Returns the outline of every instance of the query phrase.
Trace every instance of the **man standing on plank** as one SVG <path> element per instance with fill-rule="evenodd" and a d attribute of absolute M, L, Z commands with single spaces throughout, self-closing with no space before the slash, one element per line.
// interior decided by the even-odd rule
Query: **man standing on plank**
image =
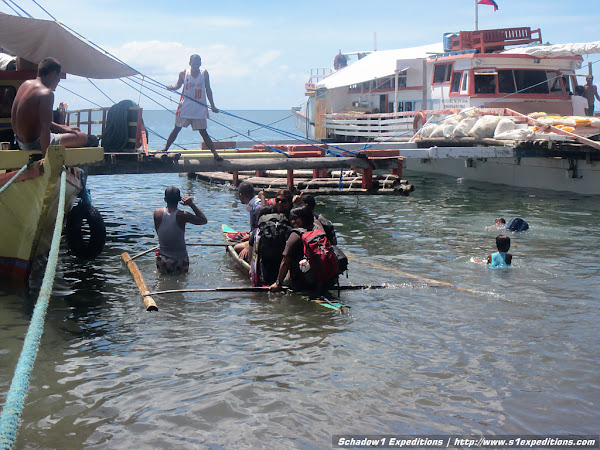
<path fill-rule="evenodd" d="M 175 140 L 179 133 L 182 127 L 186 127 L 192 124 L 192 129 L 199 131 L 205 143 L 209 148 L 218 162 L 224 159 L 217 153 L 214 145 L 206 130 L 209 116 L 207 102 L 207 98 L 210 103 L 211 108 L 213 112 L 218 113 L 219 111 L 214 105 L 213 97 L 209 79 L 209 73 L 205 70 L 200 70 L 201 60 L 199 55 L 193 54 L 190 58 L 189 64 L 191 68 L 189 73 L 185 70 L 180 72 L 178 80 L 176 84 L 167 86 L 168 90 L 179 90 L 183 85 L 183 89 L 176 115 L 174 128 L 170 134 L 163 152 L 166 152 Z"/>

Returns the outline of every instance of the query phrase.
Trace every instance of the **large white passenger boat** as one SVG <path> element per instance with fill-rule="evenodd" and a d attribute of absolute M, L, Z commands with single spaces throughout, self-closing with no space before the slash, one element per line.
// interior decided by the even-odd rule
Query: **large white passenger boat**
<path fill-rule="evenodd" d="M 374 148 L 390 148 L 390 142 L 405 156 L 407 169 L 447 174 L 458 177 L 521 186 L 571 191 L 588 194 L 600 194 L 599 158 L 600 148 L 595 141 L 600 130 L 588 127 L 569 129 L 567 133 L 555 128 L 543 130 L 547 134 L 529 134 L 527 139 L 497 142 L 465 141 L 446 135 L 444 139 L 424 139 L 415 134 L 425 122 L 439 121 L 450 115 L 475 107 L 482 115 L 544 112 L 553 118 L 573 115 L 571 93 L 586 81 L 576 71 L 582 68 L 582 55 L 600 53 L 600 42 L 579 44 L 543 45 L 540 29 L 517 28 L 471 31 L 446 34 L 441 43 L 412 48 L 371 52 L 353 63 L 337 70 L 314 70 L 306 87 L 307 103 L 294 110 L 297 127 L 307 138 L 342 143 L 356 142 L 369 143 Z M 552 148 L 552 139 L 561 141 L 561 149 L 541 154 L 539 141 L 548 141 L 541 147 Z M 544 125 L 531 120 L 520 117 L 519 121 L 533 125 Z M 490 153 L 489 145 L 502 147 L 502 152 Z M 536 145 L 522 145 L 525 140 L 538 141 Z M 445 151 L 432 151 L 443 146 Z"/>

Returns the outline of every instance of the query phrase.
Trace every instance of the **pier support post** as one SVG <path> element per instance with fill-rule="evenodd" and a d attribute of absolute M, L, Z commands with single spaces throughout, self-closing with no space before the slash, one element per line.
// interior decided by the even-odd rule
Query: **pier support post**
<path fill-rule="evenodd" d="M 329 170 L 328 168 L 321 168 L 317 169 L 313 169 L 313 178 L 317 179 L 320 178 L 327 178 Z"/>
<path fill-rule="evenodd" d="M 403 157 L 399 157 L 398 160 L 398 164 L 397 168 L 392 168 L 391 174 L 396 175 L 402 180 L 404 162 L 404 158 Z"/>
<path fill-rule="evenodd" d="M 373 167 L 369 167 L 367 168 L 362 169 L 362 188 L 365 189 L 371 189 L 373 185 Z"/>
<path fill-rule="evenodd" d="M 238 186 L 239 178 L 239 171 L 233 171 L 232 174 L 232 184 L 236 187 Z"/>
<path fill-rule="evenodd" d="M 258 177 L 265 177 L 265 171 L 263 170 L 256 170 L 255 172 L 255 176 Z"/>
<path fill-rule="evenodd" d="M 294 173 L 293 169 L 288 169 L 287 172 L 287 189 L 293 192 L 294 188 Z"/>

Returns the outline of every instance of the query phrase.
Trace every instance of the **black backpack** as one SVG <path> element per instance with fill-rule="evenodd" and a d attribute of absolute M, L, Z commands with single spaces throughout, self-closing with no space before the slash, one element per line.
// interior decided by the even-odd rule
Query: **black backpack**
<path fill-rule="evenodd" d="M 529 229 L 529 226 L 527 222 L 523 219 L 519 217 L 514 217 L 516 218 L 511 219 L 506 226 L 506 229 L 514 232 L 518 232 L 525 231 Z"/>
<path fill-rule="evenodd" d="M 258 219 L 258 263 L 259 277 L 264 285 L 272 284 L 277 278 L 278 272 L 286 242 L 292 230 L 292 228 L 287 217 L 283 214 L 276 213 L 272 214 L 265 214 Z"/>

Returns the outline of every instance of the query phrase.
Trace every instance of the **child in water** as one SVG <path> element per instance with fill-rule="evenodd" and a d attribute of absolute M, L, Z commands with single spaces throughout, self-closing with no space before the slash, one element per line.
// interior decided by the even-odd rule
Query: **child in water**
<path fill-rule="evenodd" d="M 486 230 L 502 230 L 506 229 L 506 222 L 504 218 L 500 217 L 499 217 L 495 219 L 495 224 L 492 226 L 485 226 Z"/>
<path fill-rule="evenodd" d="M 488 256 L 487 261 L 489 265 L 489 268 L 502 268 L 510 266 L 512 259 L 512 255 L 508 251 L 510 248 L 510 238 L 505 235 L 498 235 L 496 238 L 496 243 L 498 252 L 492 254 Z"/>

